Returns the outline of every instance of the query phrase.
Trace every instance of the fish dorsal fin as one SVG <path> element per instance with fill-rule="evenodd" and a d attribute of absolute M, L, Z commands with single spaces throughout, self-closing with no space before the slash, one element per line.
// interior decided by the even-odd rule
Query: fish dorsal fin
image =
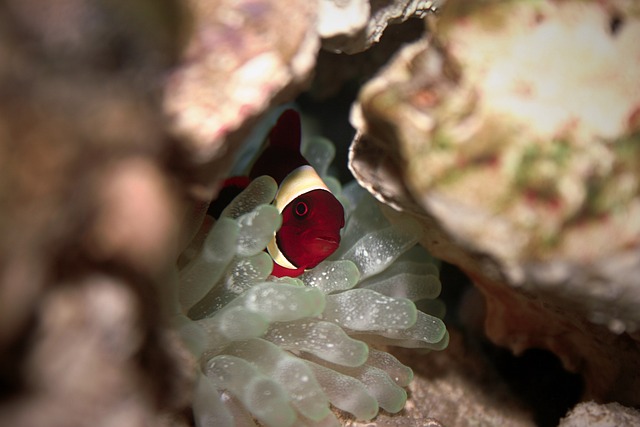
<path fill-rule="evenodd" d="M 307 160 L 300 154 L 301 136 L 301 122 L 299 113 L 292 109 L 287 109 L 280 116 L 276 123 L 267 136 L 264 146 L 258 157 L 251 167 L 249 175 L 252 179 L 262 175 L 268 175 L 273 177 L 278 184 L 292 171 L 300 166 L 308 164 Z"/>
<path fill-rule="evenodd" d="M 277 122 L 272 129 L 269 135 L 269 144 L 274 147 L 282 148 L 298 152 L 300 150 L 301 138 L 301 122 L 299 113 L 292 109 L 286 109 L 280 116 Z"/>

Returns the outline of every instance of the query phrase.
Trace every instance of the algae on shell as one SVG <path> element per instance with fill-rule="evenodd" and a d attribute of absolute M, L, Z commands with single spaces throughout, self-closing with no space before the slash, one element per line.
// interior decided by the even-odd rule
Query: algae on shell
<path fill-rule="evenodd" d="M 488 298 L 487 334 L 496 342 L 520 352 L 532 347 L 548 348 L 559 356 L 567 368 L 584 373 L 590 395 L 605 399 L 616 398 L 628 404 L 636 404 L 640 382 L 626 376 L 629 371 L 639 369 L 640 346 L 635 338 L 640 320 L 640 193 L 640 47 L 640 17 L 630 2 L 489 2 L 481 6 L 452 1 L 445 7 L 428 40 L 419 41 L 401 51 L 386 69 L 363 88 L 351 118 L 359 132 L 352 148 L 350 167 L 360 182 L 385 202 L 415 213 L 426 223 L 423 243 L 435 255 L 455 263 L 468 273 Z M 371 168 L 387 171 L 387 182 L 371 181 Z M 367 154 L 363 145 L 384 153 L 384 162 Z"/>

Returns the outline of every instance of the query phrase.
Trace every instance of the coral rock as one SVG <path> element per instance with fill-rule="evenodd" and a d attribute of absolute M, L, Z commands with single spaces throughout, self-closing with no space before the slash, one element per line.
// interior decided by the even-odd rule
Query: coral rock
<path fill-rule="evenodd" d="M 560 422 L 559 427 L 578 427 L 582 426 L 601 427 L 631 426 L 640 424 L 640 412 L 631 408 L 625 407 L 617 403 L 612 403 L 600 405 L 594 402 L 586 402 L 578 405 L 564 418 Z"/>
<path fill-rule="evenodd" d="M 454 426 L 459 427 L 484 426 L 532 427 L 536 425 L 532 419 L 531 413 L 524 408 L 491 365 L 486 358 L 476 356 L 482 352 L 472 344 L 454 327 L 451 331 L 451 341 L 446 351 L 423 354 L 407 349 L 396 349 L 392 351 L 400 361 L 410 364 L 415 372 L 415 379 L 410 385 L 411 394 L 404 411 L 396 415 L 380 414 L 375 421 L 376 427 L 433 427 Z M 344 427 L 370 427 L 372 424 L 351 420 L 345 420 Z"/>
<path fill-rule="evenodd" d="M 359 132 L 352 147 L 350 165 L 358 180 L 382 201 L 423 219 L 423 244 L 435 255 L 457 264 L 469 274 L 487 297 L 486 332 L 494 341 L 519 352 L 531 347 L 548 348 L 559 356 L 567 368 L 585 375 L 588 396 L 600 399 L 617 399 L 628 404 L 639 404 L 640 344 L 635 339 L 640 321 L 640 292 L 637 279 L 640 269 L 640 198 L 638 152 L 640 137 L 640 51 L 635 41 L 640 37 L 640 18 L 627 1 L 569 2 L 492 2 L 481 6 L 455 2 L 447 3 L 430 42 L 422 40 L 404 49 L 380 75 L 365 86 L 351 117 Z"/>
<path fill-rule="evenodd" d="M 217 1 L 194 0 L 189 2 L 194 21 L 192 30 L 179 67 L 168 77 L 164 103 L 175 134 L 185 140 L 186 151 L 198 183 L 203 184 L 208 192 L 203 198 L 212 198 L 211 186 L 228 172 L 240 143 L 256 119 L 264 113 L 269 106 L 288 100 L 299 93 L 306 83 L 314 65 L 319 44 L 315 26 L 316 6 L 314 2 L 248 1 L 221 0 Z"/>
<path fill-rule="evenodd" d="M 400 0 L 390 1 L 368 0 L 322 0 L 319 18 L 319 31 L 323 39 L 323 48 L 332 51 L 352 54 L 364 51 L 379 41 L 388 25 L 401 23 L 413 17 L 423 17 L 428 13 L 432 12 L 443 3 L 443 0 Z"/>

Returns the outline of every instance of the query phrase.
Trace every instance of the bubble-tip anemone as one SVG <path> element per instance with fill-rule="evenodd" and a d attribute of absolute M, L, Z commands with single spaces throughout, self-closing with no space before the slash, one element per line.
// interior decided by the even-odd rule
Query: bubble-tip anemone
<path fill-rule="evenodd" d="M 339 249 L 327 260 L 295 279 L 270 277 L 271 260 L 264 248 L 281 223 L 281 217 L 271 203 L 278 186 L 269 176 L 257 178 L 228 206 L 207 234 L 198 253 L 178 272 L 178 298 L 180 314 L 175 317 L 175 324 L 187 346 L 199 360 L 200 368 L 193 406 L 196 424 L 201 427 L 256 426 L 256 422 L 267 427 L 310 426 L 340 426 L 330 405 L 363 420 L 373 419 L 381 409 L 394 414 L 402 409 L 407 397 L 404 387 L 412 381 L 412 371 L 382 349 L 386 345 L 440 350 L 448 344 L 448 332 L 439 318 L 418 310 L 413 301 L 436 298 L 440 291 L 437 266 L 427 253 L 416 246 L 419 228 L 410 218 L 398 225 L 391 225 L 382 214 L 373 198 L 353 183 L 342 189 L 336 180 L 326 179 L 345 206 L 346 224 Z M 323 148 L 324 140 L 312 146 L 321 162 L 331 161 Z M 324 174 L 327 164 L 313 165 Z"/>

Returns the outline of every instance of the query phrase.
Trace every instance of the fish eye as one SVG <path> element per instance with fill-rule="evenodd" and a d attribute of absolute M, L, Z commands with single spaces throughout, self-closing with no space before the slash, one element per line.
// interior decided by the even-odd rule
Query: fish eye
<path fill-rule="evenodd" d="M 298 201 L 295 206 L 294 211 L 297 217 L 301 218 L 305 216 L 308 212 L 308 207 L 306 203 L 302 201 Z"/>

